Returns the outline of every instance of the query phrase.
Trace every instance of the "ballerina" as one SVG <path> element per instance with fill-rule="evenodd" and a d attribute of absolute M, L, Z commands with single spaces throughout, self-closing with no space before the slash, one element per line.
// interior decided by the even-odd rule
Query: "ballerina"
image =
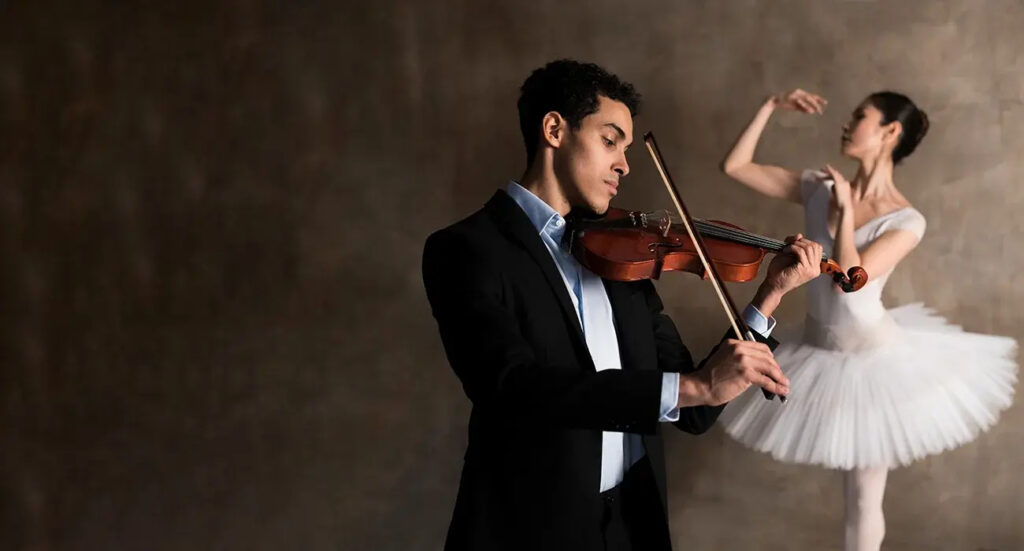
<path fill-rule="evenodd" d="M 926 221 L 894 185 L 894 167 L 916 149 L 929 128 L 928 116 L 904 95 L 892 92 L 872 93 L 857 107 L 842 132 L 841 153 L 861 165 L 851 182 L 832 166 L 800 172 L 753 162 L 755 147 L 772 113 L 778 108 L 808 113 L 822 113 L 827 102 L 820 96 L 799 90 L 769 97 L 751 121 L 721 166 L 730 177 L 767 196 L 804 204 L 806 237 L 823 245 L 842 266 L 861 266 L 869 273 L 869 283 L 856 293 L 840 293 L 832 281 L 822 277 L 808 284 L 808 309 L 801 338 L 785 340 L 774 355 L 790 379 L 793 399 L 784 408 L 749 391 L 728 405 L 720 418 L 728 434 L 741 443 L 785 462 L 813 464 L 844 471 L 845 519 L 844 549 L 850 551 L 879 550 L 885 531 L 882 503 L 888 470 L 969 442 L 996 422 L 999 413 L 1010 405 L 1016 380 L 1016 342 L 1011 338 L 964 332 L 919 303 L 886 310 L 880 297 L 893 268 L 915 248 L 925 232 Z"/>

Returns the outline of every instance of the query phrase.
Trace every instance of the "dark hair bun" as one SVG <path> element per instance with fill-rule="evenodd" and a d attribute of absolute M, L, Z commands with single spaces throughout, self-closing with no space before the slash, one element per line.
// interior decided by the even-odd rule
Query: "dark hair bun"
<path fill-rule="evenodd" d="M 889 91 L 872 93 L 868 98 L 868 102 L 881 111 L 883 119 L 881 124 L 889 124 L 898 120 L 903 128 L 897 144 L 892 153 L 893 163 L 898 163 L 912 153 L 927 133 L 930 125 L 928 117 L 924 110 L 920 109 L 905 95 Z"/>
<path fill-rule="evenodd" d="M 930 122 L 928 117 L 925 111 L 921 109 L 917 109 L 917 113 L 921 120 L 920 128 L 916 135 L 915 144 L 919 143 L 924 138 L 927 133 L 929 129 Z"/>

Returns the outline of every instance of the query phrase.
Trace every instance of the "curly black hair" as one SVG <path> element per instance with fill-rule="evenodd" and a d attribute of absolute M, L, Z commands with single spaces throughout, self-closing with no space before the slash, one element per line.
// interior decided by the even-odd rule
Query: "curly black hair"
<path fill-rule="evenodd" d="M 527 152 L 527 167 L 533 162 L 538 146 L 540 126 L 546 113 L 557 111 L 573 129 L 579 129 L 584 118 L 597 111 L 599 95 L 623 103 L 629 108 L 631 115 L 635 117 L 638 111 L 641 98 L 630 83 L 622 81 L 615 75 L 592 63 L 582 63 L 567 58 L 550 62 L 543 67 L 534 70 L 521 86 L 521 93 L 518 103 L 520 126 Z"/>

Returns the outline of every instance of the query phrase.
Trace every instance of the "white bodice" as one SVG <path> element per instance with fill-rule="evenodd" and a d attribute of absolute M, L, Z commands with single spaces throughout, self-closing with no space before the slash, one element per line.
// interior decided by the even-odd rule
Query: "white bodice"
<path fill-rule="evenodd" d="M 822 335 L 808 335 L 811 342 L 833 339 L 860 341 L 864 339 L 873 340 L 886 330 L 889 322 L 881 299 L 882 291 L 892 271 L 880 274 L 868 274 L 869 281 L 861 290 L 851 293 L 843 293 L 828 277 L 819 277 L 807 285 L 808 299 L 809 332 L 824 331 Z M 805 208 L 805 237 L 821 244 L 826 254 L 832 257 L 835 242 L 828 225 L 832 181 L 823 181 L 824 173 L 806 169 L 801 176 L 801 192 Z M 913 232 L 919 239 L 923 236 L 926 225 L 923 215 L 912 207 L 906 207 L 872 219 L 854 231 L 854 239 L 856 248 L 861 252 L 887 231 L 904 230 Z M 833 348 L 860 347 L 860 342 L 818 343 Z M 836 331 L 843 336 L 832 335 Z"/>

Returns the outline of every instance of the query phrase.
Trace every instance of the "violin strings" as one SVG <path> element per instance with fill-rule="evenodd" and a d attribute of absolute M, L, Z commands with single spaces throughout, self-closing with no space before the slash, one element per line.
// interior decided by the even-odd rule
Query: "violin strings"
<path fill-rule="evenodd" d="M 703 221 L 697 221 L 696 223 L 701 232 L 711 236 L 727 238 L 731 239 L 743 244 L 749 244 L 771 249 L 778 250 L 785 247 L 786 243 L 755 234 L 749 233 L 734 229 Z"/>
<path fill-rule="evenodd" d="M 695 219 L 694 221 L 701 233 L 714 237 L 718 237 L 731 240 L 743 244 L 753 245 L 772 250 L 776 252 L 780 250 L 787 245 L 783 242 L 771 239 L 766 237 L 719 225 L 699 219 Z M 680 224 L 678 217 L 670 215 L 669 221 L 674 224 Z M 656 219 L 656 216 L 651 216 L 652 219 Z"/>
<path fill-rule="evenodd" d="M 777 252 L 779 252 L 788 245 L 784 242 L 772 239 L 759 235 L 735 229 L 722 226 L 701 220 L 695 220 L 696 224 L 701 234 L 705 234 L 711 237 L 716 237 L 737 242 L 743 244 L 756 246 Z M 821 261 L 827 261 L 828 259 L 826 255 L 822 254 Z"/>

